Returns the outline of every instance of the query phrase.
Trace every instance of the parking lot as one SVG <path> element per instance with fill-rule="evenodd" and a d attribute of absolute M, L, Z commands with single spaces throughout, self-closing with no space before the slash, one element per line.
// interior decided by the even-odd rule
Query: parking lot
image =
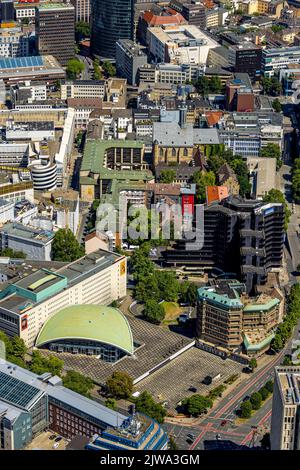
<path fill-rule="evenodd" d="M 192 347 L 171 362 L 149 376 L 136 385 L 136 390 L 141 391 L 146 390 L 152 394 L 155 400 L 160 401 L 168 401 L 169 411 L 173 411 L 176 407 L 177 403 L 184 398 L 190 396 L 194 393 L 204 394 L 205 395 L 213 388 L 222 383 L 232 375 L 242 372 L 243 365 L 228 359 L 224 360 L 219 357 L 194 347 Z M 202 381 L 208 375 L 214 376 L 221 373 L 221 377 L 219 381 L 210 385 L 203 384 Z M 195 388 L 192 390 L 188 389 Z"/>
<path fill-rule="evenodd" d="M 66 446 L 67 445 L 69 441 L 63 437 L 59 442 L 55 442 L 55 439 L 59 436 L 51 431 L 45 431 L 35 437 L 31 442 L 25 449 L 26 450 L 65 450 Z M 55 438 L 54 439 L 50 439 L 51 436 L 55 436 Z"/>

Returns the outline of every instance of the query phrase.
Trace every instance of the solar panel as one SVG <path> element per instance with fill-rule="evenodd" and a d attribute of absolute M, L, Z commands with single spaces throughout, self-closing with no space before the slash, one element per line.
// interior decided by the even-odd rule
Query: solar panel
<path fill-rule="evenodd" d="M 0 69 L 22 68 L 25 67 L 42 66 L 43 64 L 43 57 L 41 56 L 31 56 L 27 57 L 7 58 L 0 58 Z"/>
<path fill-rule="evenodd" d="M 36 395 L 40 394 L 40 390 L 33 386 L 25 383 L 16 378 L 2 372 L 0 372 L 0 399 L 16 406 L 26 409 L 32 400 Z"/>

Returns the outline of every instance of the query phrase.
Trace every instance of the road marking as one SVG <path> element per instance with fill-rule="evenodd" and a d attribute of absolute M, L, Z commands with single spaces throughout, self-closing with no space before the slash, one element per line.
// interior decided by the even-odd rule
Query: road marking
<path fill-rule="evenodd" d="M 267 414 L 260 420 L 257 426 L 258 429 L 270 416 L 272 412 L 272 408 L 271 410 L 269 410 Z M 243 441 L 240 443 L 243 445 L 247 443 L 252 437 L 254 430 L 251 430 L 245 437 Z"/>
<path fill-rule="evenodd" d="M 194 442 L 189 448 L 189 450 L 191 450 L 195 448 L 195 447 L 206 433 L 207 432 L 212 428 L 213 424 L 212 422 L 209 422 L 198 436 Z"/>

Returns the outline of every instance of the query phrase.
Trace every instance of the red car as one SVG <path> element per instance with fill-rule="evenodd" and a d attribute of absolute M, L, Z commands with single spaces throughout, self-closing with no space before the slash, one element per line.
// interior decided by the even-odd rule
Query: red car
<path fill-rule="evenodd" d="M 225 420 L 221 422 L 221 425 L 222 427 L 226 425 L 227 421 Z"/>

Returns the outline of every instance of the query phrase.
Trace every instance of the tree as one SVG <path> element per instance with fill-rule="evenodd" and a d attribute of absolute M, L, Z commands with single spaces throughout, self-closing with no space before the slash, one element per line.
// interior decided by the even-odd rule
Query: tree
<path fill-rule="evenodd" d="M 288 206 L 284 195 L 280 190 L 272 188 L 263 198 L 263 201 L 267 203 L 271 202 L 278 203 L 282 203 L 284 207 L 285 217 L 285 229 L 286 231 L 288 226 L 291 213 L 291 212 L 288 208 Z"/>
<path fill-rule="evenodd" d="M 135 400 L 136 410 L 147 415 L 151 418 L 156 420 L 158 423 L 162 424 L 167 413 L 163 406 L 155 402 L 152 396 L 146 391 L 143 391 Z"/>
<path fill-rule="evenodd" d="M 255 392 L 251 395 L 250 400 L 253 410 L 257 410 L 261 407 L 262 401 L 262 397 L 259 392 Z"/>
<path fill-rule="evenodd" d="M 279 100 L 277 98 L 272 102 L 272 106 L 275 111 L 276 112 L 278 113 L 282 111 L 282 106 Z"/>
<path fill-rule="evenodd" d="M 168 271 L 160 271 L 156 270 L 154 274 L 155 278 L 156 278 L 159 291 L 161 294 L 162 299 L 168 302 L 177 302 L 179 293 L 179 283 L 174 272 Z"/>
<path fill-rule="evenodd" d="M 284 27 L 286 26 L 280 25 L 275 25 L 277 24 L 271 26 L 271 31 L 272 29 L 273 33 L 276 33 L 281 31 L 286 28 Z"/>
<path fill-rule="evenodd" d="M 105 406 L 108 408 L 113 409 L 111 410 L 116 410 L 116 400 L 112 398 L 108 398 L 105 402 Z"/>
<path fill-rule="evenodd" d="M 249 362 L 249 366 L 252 372 L 254 372 L 254 369 L 257 368 L 257 360 L 254 358 L 252 358 Z"/>
<path fill-rule="evenodd" d="M 264 401 L 269 397 L 270 393 L 268 389 L 264 386 L 265 387 L 262 387 L 259 391 L 260 394 L 263 401 Z"/>
<path fill-rule="evenodd" d="M 198 394 L 195 394 L 183 400 L 182 403 L 188 415 L 197 416 L 207 412 L 208 408 L 212 407 L 213 403 L 211 399 Z"/>
<path fill-rule="evenodd" d="M 111 77 L 116 75 L 116 69 L 114 65 L 109 61 L 104 61 L 102 65 L 102 69 L 106 76 Z"/>
<path fill-rule="evenodd" d="M 174 170 L 170 169 L 165 169 L 167 170 L 162 170 L 159 179 L 160 183 L 173 183 L 176 175 L 176 173 Z"/>
<path fill-rule="evenodd" d="M 128 398 L 132 395 L 133 389 L 133 380 L 131 376 L 125 372 L 116 371 L 107 379 L 106 384 L 109 394 L 114 398 L 119 399 L 124 398 Z"/>
<path fill-rule="evenodd" d="M 171 435 L 169 438 L 169 450 L 178 450 L 178 447 L 175 440 Z"/>
<path fill-rule="evenodd" d="M 55 261 L 61 261 L 70 262 L 74 261 L 83 256 L 85 252 L 83 247 L 79 244 L 76 238 L 72 232 L 69 228 L 65 229 L 59 229 L 55 234 L 52 246 L 52 259 Z"/>
<path fill-rule="evenodd" d="M 272 143 L 268 143 L 266 146 L 261 149 L 260 154 L 261 157 L 270 158 L 275 158 L 276 160 L 276 168 L 278 169 L 280 168 L 282 164 L 281 155 L 281 151 L 279 145 Z"/>
<path fill-rule="evenodd" d="M 55 356 L 51 355 L 48 357 L 43 356 L 39 351 L 35 350 L 32 354 L 30 365 L 30 370 L 36 374 L 40 375 L 46 372 L 50 372 L 52 375 L 56 375 L 60 376 L 65 363 L 60 359 Z"/>
<path fill-rule="evenodd" d="M 77 58 L 73 58 L 68 61 L 67 66 L 66 73 L 67 71 L 67 77 L 70 79 L 76 79 L 80 73 L 84 70 L 85 67 L 83 63 L 78 59 Z"/>
<path fill-rule="evenodd" d="M 252 409 L 252 405 L 250 401 L 248 400 L 244 402 L 241 405 L 240 409 L 240 413 L 241 417 L 246 419 L 251 417 Z"/>
<path fill-rule="evenodd" d="M 11 347 L 12 351 L 11 352 L 14 356 L 22 359 L 23 361 L 24 359 L 28 349 L 26 346 L 24 342 L 24 340 L 17 336 L 14 336 L 11 341 Z"/>
<path fill-rule="evenodd" d="M 281 83 L 277 78 L 273 77 L 271 78 L 267 77 L 263 77 L 262 80 L 262 85 L 264 94 L 275 96 L 276 96 L 280 95 L 282 91 L 282 87 Z"/>
<path fill-rule="evenodd" d="M 83 21 L 80 21 L 75 24 L 75 30 L 76 38 L 77 40 L 81 40 L 82 38 L 86 38 L 90 37 L 90 32 L 91 34 L 89 22 L 87 23 Z"/>
<path fill-rule="evenodd" d="M 83 375 L 78 372 L 71 370 L 69 370 L 63 378 L 63 385 L 68 388 L 78 393 L 87 397 L 90 397 L 90 392 L 94 386 L 93 382 L 90 378 Z"/>
<path fill-rule="evenodd" d="M 214 173 L 211 171 L 206 172 L 202 171 L 197 171 L 193 174 L 192 178 L 192 182 L 196 184 L 196 188 L 197 202 L 201 203 L 205 201 L 206 199 L 206 187 L 215 185 L 216 178 Z"/>
<path fill-rule="evenodd" d="M 185 281 L 180 284 L 179 289 L 179 298 L 182 303 L 187 303 L 191 305 L 195 305 L 197 298 L 197 287 L 194 283 L 187 281 Z"/>
<path fill-rule="evenodd" d="M 274 384 L 272 380 L 270 380 L 266 382 L 265 386 L 267 390 L 271 393 L 273 393 L 273 386 Z"/>
<path fill-rule="evenodd" d="M 145 305 L 143 313 L 146 319 L 151 323 L 158 324 L 162 322 L 165 316 L 165 312 L 163 306 L 154 300 L 149 299 L 145 304 Z"/>
<path fill-rule="evenodd" d="M 0 255 L 16 259 L 26 259 L 27 255 L 24 252 L 20 251 L 16 251 L 11 248 L 6 248 L 2 250 L 1 249 Z"/>

